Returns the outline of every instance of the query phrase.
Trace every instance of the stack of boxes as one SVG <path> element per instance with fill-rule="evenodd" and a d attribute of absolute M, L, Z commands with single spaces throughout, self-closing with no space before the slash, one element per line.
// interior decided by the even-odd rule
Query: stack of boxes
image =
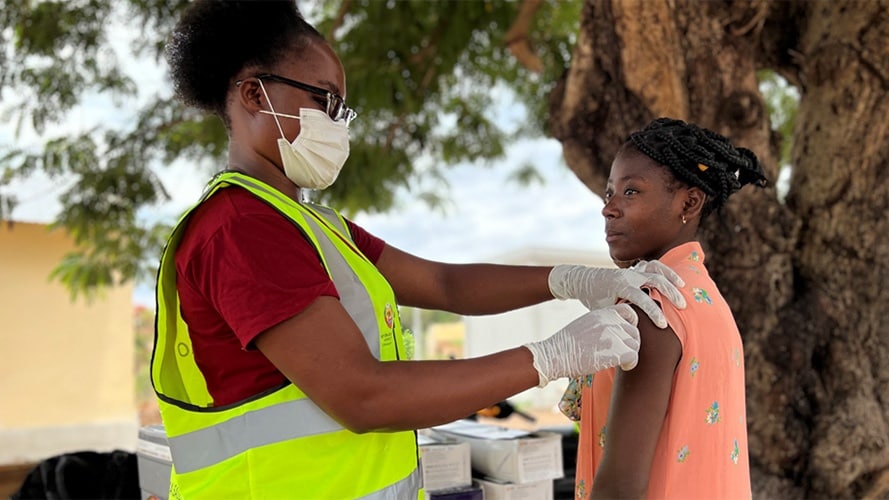
<path fill-rule="evenodd" d="M 471 453 L 469 444 L 443 435 L 436 435 L 428 430 L 418 431 L 418 442 L 420 453 L 424 488 L 427 500 L 483 500 L 483 493 L 478 485 L 473 484 L 471 473 Z"/>
<path fill-rule="evenodd" d="M 141 500 L 164 500 L 168 498 L 172 465 L 172 460 L 163 425 L 143 426 L 139 431 L 137 450 L 137 463 L 141 495 Z"/>
<path fill-rule="evenodd" d="M 561 434 L 546 432 L 528 432 L 481 424 L 466 419 L 431 429 L 437 438 L 453 440 L 470 445 L 471 468 L 476 475 L 475 482 L 481 489 L 485 500 L 553 500 L 554 480 L 564 477 L 561 441 Z"/>

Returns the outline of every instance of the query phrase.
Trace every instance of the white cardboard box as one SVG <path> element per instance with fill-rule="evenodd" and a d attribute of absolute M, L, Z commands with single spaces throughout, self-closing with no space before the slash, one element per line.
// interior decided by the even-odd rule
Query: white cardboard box
<path fill-rule="evenodd" d="M 172 463 L 171 456 L 163 425 L 153 425 L 140 428 L 138 437 L 137 452 L 137 463 L 141 495 L 141 500 L 156 499 L 162 500 L 167 499 L 169 492 Z"/>
<path fill-rule="evenodd" d="M 564 477 L 561 438 L 560 434 L 548 432 L 530 432 L 519 431 L 467 421 L 461 421 L 433 428 L 434 433 L 469 444 L 471 452 L 471 464 L 473 469 L 493 479 L 519 484 L 556 479 Z"/>
<path fill-rule="evenodd" d="M 552 479 L 531 482 L 520 484 L 508 482 L 503 482 L 488 478 L 487 479 L 477 478 L 476 481 L 483 491 L 484 500 L 553 500 L 554 496 L 554 487 Z"/>
<path fill-rule="evenodd" d="M 466 487 L 472 485 L 470 447 L 468 443 L 461 442 L 451 438 L 431 436 L 427 433 L 422 432 L 418 434 L 418 442 L 421 458 L 424 488 L 427 492 L 446 489 Z"/>

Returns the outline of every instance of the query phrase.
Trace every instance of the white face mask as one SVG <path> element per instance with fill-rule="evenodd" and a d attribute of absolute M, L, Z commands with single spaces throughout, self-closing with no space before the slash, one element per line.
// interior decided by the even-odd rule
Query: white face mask
<path fill-rule="evenodd" d="M 301 188 L 321 190 L 329 187 L 336 179 L 349 155 L 349 131 L 345 121 L 334 122 L 325 111 L 307 108 L 300 108 L 300 116 L 276 113 L 260 80 L 260 84 L 272 111 L 259 110 L 263 113 L 273 115 L 282 137 L 277 140 L 285 176 Z M 278 119 L 279 116 L 300 120 L 301 131 L 292 143 L 288 142 Z"/>

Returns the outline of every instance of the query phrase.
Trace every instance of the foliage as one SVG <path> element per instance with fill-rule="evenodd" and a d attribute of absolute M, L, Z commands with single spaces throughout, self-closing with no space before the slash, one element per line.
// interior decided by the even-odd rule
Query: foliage
<path fill-rule="evenodd" d="M 196 158 L 221 152 L 219 126 L 196 131 L 188 123 L 206 123 L 206 119 L 181 109 L 168 99 L 155 99 L 130 112 L 123 112 L 138 104 L 135 80 L 122 72 L 109 19 L 121 15 L 112 1 L 78 0 L 61 2 L 8 2 L 0 11 L 3 58 L 0 75 L 4 120 L 14 123 L 16 140 L 26 130 L 41 137 L 43 145 L 33 148 L 3 145 L 0 154 L 0 219 L 12 219 L 17 196 L 7 188 L 15 181 L 42 174 L 50 182 L 65 185 L 59 201 L 63 207 L 53 225 L 68 229 L 79 249 L 66 255 L 52 276 L 69 286 L 73 294 L 101 289 L 105 285 L 151 276 L 153 264 L 167 231 L 162 224 L 141 222 L 136 215 L 140 209 L 169 199 L 166 191 L 149 164 L 183 153 L 193 153 Z M 121 108 L 122 125 L 102 124 L 66 133 L 55 131 L 71 125 L 67 119 L 73 108 L 104 95 Z M 125 12 L 133 24 L 141 25 L 145 36 L 150 26 L 164 32 L 173 24 L 171 2 L 160 2 L 155 6 L 133 1 Z M 150 36 L 141 38 L 131 49 L 139 53 Z M 184 147 L 182 137 L 191 131 L 190 139 Z"/>
<path fill-rule="evenodd" d="M 156 172 L 175 161 L 174 167 L 219 170 L 226 152 L 226 132 L 220 120 L 181 107 L 166 88 L 149 96 L 141 80 L 163 67 L 163 43 L 188 0 L 68 0 L 62 1 L 6 0 L 0 11 L 0 111 L 6 124 L 14 124 L 14 138 L 0 135 L 0 220 L 14 218 L 16 183 L 41 175 L 62 187 L 61 211 L 54 224 L 71 232 L 78 246 L 53 274 L 76 294 L 111 284 L 153 278 L 158 254 L 171 221 L 148 221 L 147 213 L 170 199 Z M 332 42 L 347 69 L 350 105 L 360 112 L 353 125 L 351 158 L 336 184 L 318 196 L 350 213 L 390 209 L 395 187 L 411 187 L 419 176 L 441 180 L 443 168 L 465 160 L 491 160 L 501 156 L 508 144 L 521 136 L 542 135 L 548 90 L 567 66 L 579 17 L 580 2 L 548 0 L 537 13 L 530 37 L 545 66 L 542 74 L 534 74 L 517 64 L 501 40 L 518 12 L 519 2 L 495 1 L 461 2 L 414 0 L 325 0 L 300 6 Z M 91 103 L 111 101 L 120 113 L 117 119 L 83 126 L 68 119 L 71 113 Z M 529 108 L 527 122 L 518 127 L 498 116 L 497 97 L 512 93 Z M 514 178 L 527 182 L 534 179 L 532 164 L 521 166 Z M 416 194 L 433 205 L 442 202 L 443 191 Z M 38 136 L 38 146 L 11 144 L 24 136 Z M 139 75 L 129 74 L 123 67 L 137 60 Z"/>
<path fill-rule="evenodd" d="M 770 118 L 771 127 L 781 138 L 779 156 L 780 165 L 788 167 L 791 163 L 791 153 L 793 132 L 799 100 L 799 95 L 797 90 L 772 70 L 762 70 L 757 73 L 760 91 L 762 92 Z"/>

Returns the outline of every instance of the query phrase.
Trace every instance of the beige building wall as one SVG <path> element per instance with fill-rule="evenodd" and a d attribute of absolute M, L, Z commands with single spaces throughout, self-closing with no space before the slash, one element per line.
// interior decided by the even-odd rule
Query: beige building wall
<path fill-rule="evenodd" d="M 114 449 L 135 449 L 138 435 L 138 424 L 134 401 L 134 344 L 132 286 L 126 286 L 107 291 L 89 303 L 81 297 L 74 301 L 61 283 L 49 280 L 50 273 L 66 253 L 74 249 L 72 241 L 61 230 L 49 231 L 46 225 L 16 222 L 12 226 L 0 222 L 0 375 L 0 465 L 40 460 L 58 454 L 81 450 L 108 451 Z"/>

